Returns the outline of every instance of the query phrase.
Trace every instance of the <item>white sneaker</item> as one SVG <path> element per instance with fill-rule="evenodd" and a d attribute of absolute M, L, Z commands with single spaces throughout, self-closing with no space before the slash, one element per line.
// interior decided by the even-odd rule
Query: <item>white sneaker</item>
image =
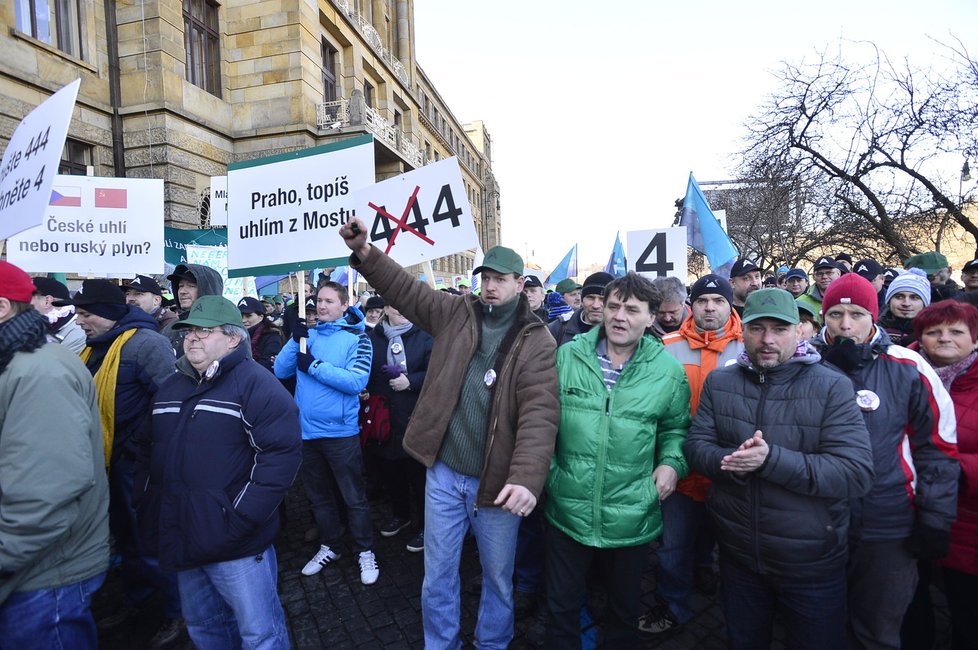
<path fill-rule="evenodd" d="M 379 570 L 374 552 L 370 550 L 359 553 L 359 559 L 361 582 L 365 585 L 370 585 L 375 583 L 379 576 Z"/>
<path fill-rule="evenodd" d="M 313 558 L 306 564 L 302 570 L 302 574 L 306 576 L 314 575 L 318 573 L 328 564 L 335 561 L 340 557 L 337 553 L 333 552 L 329 546 L 322 545 Z"/>

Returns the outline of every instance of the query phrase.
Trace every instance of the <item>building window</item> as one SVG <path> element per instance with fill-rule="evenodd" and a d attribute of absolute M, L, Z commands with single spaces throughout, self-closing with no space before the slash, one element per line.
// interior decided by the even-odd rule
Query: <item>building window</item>
<path fill-rule="evenodd" d="M 16 0 L 16 21 L 17 29 L 43 42 L 51 45 L 70 55 L 80 59 L 84 58 L 82 46 L 83 40 L 82 33 L 83 23 L 82 0 Z"/>
<path fill-rule="evenodd" d="M 323 37 L 321 45 L 322 55 L 322 79 L 324 91 L 324 101 L 329 102 L 336 101 L 339 95 L 337 87 L 337 74 L 336 76 L 338 51 Z"/>
<path fill-rule="evenodd" d="M 62 156 L 58 170 L 58 174 L 71 175 L 87 175 L 89 166 L 93 165 L 93 147 L 89 144 L 68 138 L 66 141 Z"/>
<path fill-rule="evenodd" d="M 365 81 L 364 84 L 364 100 L 366 105 L 371 108 L 374 108 L 374 87 L 370 83 Z"/>
<path fill-rule="evenodd" d="M 209 0 L 183 0 L 184 29 L 186 56 L 186 79 L 195 85 L 219 97 L 221 96 L 220 87 L 220 58 L 218 26 L 218 6 Z"/>

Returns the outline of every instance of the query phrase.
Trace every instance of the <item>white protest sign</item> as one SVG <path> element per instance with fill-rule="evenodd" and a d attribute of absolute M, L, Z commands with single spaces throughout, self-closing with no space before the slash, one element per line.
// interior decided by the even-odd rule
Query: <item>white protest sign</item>
<path fill-rule="evenodd" d="M 246 293 L 245 288 L 245 278 L 228 278 L 227 259 L 227 246 L 210 246 L 186 245 L 186 255 L 188 263 L 206 266 L 215 270 L 221 275 L 223 282 L 223 296 L 236 304 Z"/>
<path fill-rule="evenodd" d="M 687 227 L 673 227 L 668 229 L 654 230 L 632 231 L 626 233 L 626 256 L 630 269 L 651 279 L 668 276 L 680 278 L 685 285 L 687 281 Z"/>
<path fill-rule="evenodd" d="M 43 223 L 7 239 L 8 260 L 28 272 L 60 272 L 105 277 L 109 275 L 160 274 L 164 269 L 163 180 L 57 175 L 54 179 Z"/>
<path fill-rule="evenodd" d="M 355 206 L 368 229 L 368 242 L 373 243 L 403 266 L 409 266 L 477 247 L 479 242 L 457 159 L 449 158 L 386 180 L 355 193 Z"/>
<path fill-rule="evenodd" d="M 227 182 L 227 176 L 215 176 L 210 178 L 210 195 L 209 199 L 210 217 L 210 226 L 227 226 L 228 221 Z"/>
<path fill-rule="evenodd" d="M 5 150 L 0 167 L 0 240 L 39 224 L 44 216 L 51 191 L 52 182 L 58 170 L 74 105 L 80 84 L 80 79 L 76 79 L 53 95 L 24 117 L 14 132 Z"/>
<path fill-rule="evenodd" d="M 342 265 L 349 255 L 349 251 L 337 230 L 355 214 L 352 192 L 375 182 L 374 146 L 372 136 L 362 136 L 331 144 L 263 159 L 230 164 L 228 175 L 228 267 L 230 276 L 281 274 L 299 270 Z"/>

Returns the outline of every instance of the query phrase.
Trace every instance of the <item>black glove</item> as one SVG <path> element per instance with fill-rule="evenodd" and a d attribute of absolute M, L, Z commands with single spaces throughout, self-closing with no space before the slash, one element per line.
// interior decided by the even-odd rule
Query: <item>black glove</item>
<path fill-rule="evenodd" d="M 948 530 L 939 529 L 917 523 L 909 540 L 910 549 L 914 556 L 922 560 L 939 560 L 946 556 L 949 550 L 950 534 Z"/>
<path fill-rule="evenodd" d="M 292 335 L 292 339 L 297 343 L 299 343 L 301 338 L 308 338 L 309 334 L 309 328 L 305 323 L 301 322 L 296 322 L 293 328 Z"/>
<path fill-rule="evenodd" d="M 314 356 L 308 353 L 303 353 L 297 353 L 296 360 L 297 369 L 307 374 L 311 365 L 315 360 Z"/>

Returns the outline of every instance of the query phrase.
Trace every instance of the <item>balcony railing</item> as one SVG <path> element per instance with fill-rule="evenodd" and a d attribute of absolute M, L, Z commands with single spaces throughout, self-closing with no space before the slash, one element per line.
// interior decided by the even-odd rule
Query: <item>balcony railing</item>
<path fill-rule="evenodd" d="M 389 122 L 376 110 L 367 106 L 363 106 L 363 113 L 364 117 L 363 126 L 379 139 L 401 153 L 404 157 L 414 168 L 418 168 L 427 163 L 421 149 L 413 142 L 395 125 Z M 351 125 L 349 100 L 344 99 L 317 104 L 317 125 L 321 128 L 336 128 Z"/>
<path fill-rule="evenodd" d="M 348 0 L 333 0 L 333 2 L 341 11 L 347 15 L 358 29 L 366 41 L 380 58 L 391 68 L 395 75 L 407 88 L 411 87 L 409 76 L 405 67 L 384 45 L 380 34 L 367 19 L 357 12 Z"/>

